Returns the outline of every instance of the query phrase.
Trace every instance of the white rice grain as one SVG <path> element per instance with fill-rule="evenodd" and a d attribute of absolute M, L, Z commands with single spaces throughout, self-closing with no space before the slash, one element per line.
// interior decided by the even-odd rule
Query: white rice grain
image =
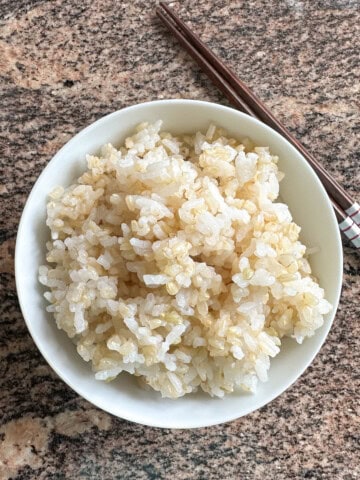
<path fill-rule="evenodd" d="M 160 131 L 162 121 L 141 124 L 119 150 L 107 143 L 97 156 L 87 156 L 88 169 L 73 186 L 55 188 L 50 194 L 47 209 L 47 222 L 51 239 L 47 244 L 47 265 L 39 267 L 39 281 L 49 289 L 44 294 L 58 326 L 74 339 L 80 356 L 91 363 L 97 380 L 110 381 L 124 371 L 134 375 L 166 397 L 176 398 L 201 389 L 211 395 L 221 397 L 237 389 L 254 392 L 259 381 L 267 381 L 271 358 L 279 354 L 282 337 L 287 336 L 301 343 L 321 326 L 331 306 L 324 297 L 324 292 L 311 275 L 311 267 L 305 255 L 317 251 L 313 247 L 306 250 L 299 240 L 299 227 L 294 223 L 287 205 L 276 202 L 282 175 L 277 166 L 278 159 L 265 146 L 254 146 L 249 139 L 240 142 L 226 137 L 215 125 L 210 125 L 207 131 L 179 137 Z"/>

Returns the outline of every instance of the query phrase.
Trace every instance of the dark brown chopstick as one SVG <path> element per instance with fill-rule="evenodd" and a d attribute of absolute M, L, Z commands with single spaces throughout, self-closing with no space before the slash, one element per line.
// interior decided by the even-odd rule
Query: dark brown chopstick
<path fill-rule="evenodd" d="M 336 182 L 298 140 L 294 138 L 282 123 L 278 121 L 256 95 L 236 76 L 234 72 L 217 57 L 201 40 L 176 14 L 170 7 L 163 2 L 160 2 L 158 12 L 162 9 L 168 15 L 171 20 L 181 31 L 183 35 L 187 37 L 193 49 L 195 47 L 197 52 L 201 53 L 206 60 L 214 67 L 244 101 L 259 119 L 277 131 L 297 148 L 316 172 L 326 189 L 341 208 L 345 211 L 355 203 L 342 187 Z"/>
<path fill-rule="evenodd" d="M 342 188 L 324 169 L 306 149 L 303 145 L 294 138 L 290 133 L 271 113 L 247 86 L 204 44 L 196 34 L 192 32 L 172 10 L 172 9 L 161 1 L 155 12 L 210 78 L 236 108 L 262 121 L 277 131 L 299 150 L 318 175 L 328 193 L 333 205 L 341 229 L 345 234 L 358 248 L 360 244 L 360 229 L 354 221 L 360 219 L 359 205 L 351 199 Z"/>

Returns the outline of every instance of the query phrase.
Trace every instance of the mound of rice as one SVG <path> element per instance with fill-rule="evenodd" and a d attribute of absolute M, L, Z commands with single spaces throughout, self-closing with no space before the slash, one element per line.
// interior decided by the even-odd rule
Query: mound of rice
<path fill-rule="evenodd" d="M 179 137 L 160 131 L 161 121 L 151 124 L 141 124 L 119 150 L 108 144 L 102 148 L 100 156 L 87 156 L 88 170 L 70 188 L 57 187 L 52 191 L 47 208 L 47 224 L 50 228 L 52 240 L 47 243 L 47 265 L 39 268 L 39 281 L 50 289 L 44 295 L 50 303 L 46 310 L 54 313 L 57 325 L 73 339 L 82 358 L 91 362 L 97 379 L 110 381 L 125 370 L 166 397 L 176 398 L 199 389 L 219 397 L 236 389 L 255 391 L 258 380 L 266 381 L 271 358 L 279 354 L 282 336 L 290 336 L 300 343 L 323 324 L 323 316 L 332 309 L 315 279 L 305 256 L 306 248 L 299 241 L 299 228 L 293 221 L 287 205 L 276 202 L 282 176 L 277 167 L 277 158 L 265 147 L 254 147 L 249 140 L 241 142 L 226 136 L 226 132 L 211 125 L 206 133 Z"/>

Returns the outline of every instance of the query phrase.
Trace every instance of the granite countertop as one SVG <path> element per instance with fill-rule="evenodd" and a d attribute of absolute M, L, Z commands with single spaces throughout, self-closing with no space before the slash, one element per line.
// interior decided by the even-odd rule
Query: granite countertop
<path fill-rule="evenodd" d="M 155 2 L 98 0 L 1 0 L 0 5 L 0 145 L 1 151 L 0 298 L 0 479 L 277 479 L 355 479 L 360 477 L 359 456 L 359 292 L 360 288 L 359 255 L 346 244 L 344 248 L 344 283 L 340 306 L 328 339 L 309 369 L 289 390 L 265 407 L 239 420 L 213 427 L 189 431 L 174 431 L 145 427 L 112 417 L 80 398 L 57 377 L 39 353 L 26 328 L 16 296 L 13 260 L 17 226 L 27 195 L 42 169 L 58 149 L 79 130 L 107 113 L 138 102 L 163 98 L 187 98 L 208 100 L 226 104 L 225 100 L 154 16 Z M 360 23 L 359 0 L 307 0 L 197 1 L 186 0 L 173 5 L 211 47 L 224 58 L 346 189 L 359 200 L 359 161 L 356 131 L 359 127 L 359 60 L 356 39 Z"/>

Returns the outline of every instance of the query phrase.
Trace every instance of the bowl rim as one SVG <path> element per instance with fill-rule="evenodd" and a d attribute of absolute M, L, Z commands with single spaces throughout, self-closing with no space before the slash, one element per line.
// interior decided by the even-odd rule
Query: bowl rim
<path fill-rule="evenodd" d="M 229 422 L 251 413 L 270 403 L 293 385 L 311 364 L 326 340 L 335 318 L 341 296 L 343 267 L 343 251 L 340 233 L 335 215 L 330 200 L 322 183 L 300 152 L 281 135 L 273 129 L 259 120 L 231 107 L 207 101 L 187 99 L 174 99 L 170 98 L 139 103 L 122 108 L 101 117 L 76 133 L 54 154 L 40 173 L 27 196 L 18 227 L 15 246 L 15 281 L 17 294 L 20 307 L 27 328 L 35 344 L 45 360 L 55 373 L 74 391 L 80 396 L 96 407 L 116 417 L 147 426 L 161 428 L 183 429 L 207 427 Z M 155 106 L 168 103 L 174 106 L 187 104 L 211 107 L 222 110 L 235 112 L 239 115 L 239 119 L 244 118 L 265 129 L 272 135 L 279 138 L 286 143 L 289 150 L 294 152 L 302 158 L 305 167 L 311 170 L 315 181 L 325 197 L 333 223 L 339 257 L 339 279 L 336 286 L 335 303 L 327 326 L 322 334 L 322 338 L 319 344 L 303 367 L 290 377 L 290 381 L 286 383 L 286 387 L 281 386 L 276 389 L 262 402 L 248 409 L 246 413 L 229 415 L 224 414 L 221 418 L 206 423 L 197 421 L 187 421 L 185 426 L 181 423 L 181 419 L 174 425 L 169 426 L 166 422 L 157 421 L 141 418 L 141 412 L 137 415 L 120 415 L 110 408 L 102 406 L 99 401 L 95 403 L 89 395 L 74 384 L 46 352 L 41 343 L 37 338 L 23 300 L 19 283 L 20 273 L 20 263 L 19 252 L 25 220 L 32 207 L 32 202 L 37 185 L 42 178 L 46 176 L 56 158 L 62 155 L 63 150 L 69 148 L 83 136 L 95 129 L 102 123 L 116 116 L 121 112 L 134 111 L 151 105 Z"/>

